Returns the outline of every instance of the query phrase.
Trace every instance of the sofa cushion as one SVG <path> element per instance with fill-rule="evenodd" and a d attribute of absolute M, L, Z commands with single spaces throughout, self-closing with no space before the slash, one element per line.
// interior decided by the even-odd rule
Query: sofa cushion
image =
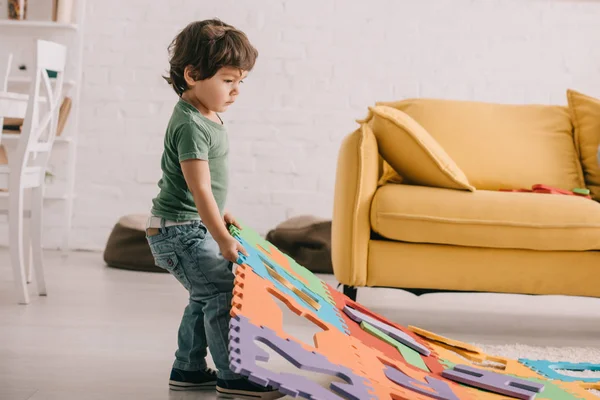
<path fill-rule="evenodd" d="M 583 175 L 574 142 L 573 129 L 568 107 L 539 105 L 513 105 L 463 101 L 428 99 L 410 99 L 391 103 L 382 102 L 377 104 L 391 106 L 408 114 L 436 139 L 439 144 L 464 172 L 470 183 L 478 189 L 492 190 L 529 188 L 535 184 L 544 184 L 568 190 L 584 186 Z"/>
<path fill-rule="evenodd" d="M 583 169 L 586 184 L 595 200 L 600 201 L 600 169 L 597 156 L 600 143 L 600 100 L 593 98 L 572 90 L 568 90 L 567 93 L 569 107 L 575 130 L 575 143 L 578 148 Z"/>
<path fill-rule="evenodd" d="M 474 191 L 474 187 L 470 185 L 465 175 L 432 136 L 412 118 L 403 112 L 391 107 L 384 106 L 370 107 L 370 111 L 373 113 L 372 128 L 378 143 L 378 148 L 383 159 L 396 171 L 410 182 L 421 185 L 442 188 L 467 190 Z"/>
<path fill-rule="evenodd" d="M 444 244 L 475 247 L 544 250 L 600 250 L 600 204 L 592 200 L 576 196 L 530 193 L 522 193 L 479 190 L 475 192 L 469 192 L 405 185 L 390 184 L 379 188 L 374 197 L 371 209 L 371 228 L 385 238 L 407 242 Z"/>

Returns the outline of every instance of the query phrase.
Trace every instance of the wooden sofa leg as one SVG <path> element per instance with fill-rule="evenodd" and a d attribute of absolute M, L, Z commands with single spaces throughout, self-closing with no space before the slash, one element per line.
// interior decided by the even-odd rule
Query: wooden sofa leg
<path fill-rule="evenodd" d="M 353 301 L 356 301 L 357 297 L 357 288 L 352 286 L 344 285 L 343 286 L 343 293 Z"/>

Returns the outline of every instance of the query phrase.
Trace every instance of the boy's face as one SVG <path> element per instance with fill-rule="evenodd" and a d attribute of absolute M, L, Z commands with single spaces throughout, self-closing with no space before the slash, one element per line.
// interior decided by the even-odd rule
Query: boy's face
<path fill-rule="evenodd" d="M 192 97 L 198 99 L 201 103 L 205 107 L 214 112 L 225 112 L 228 108 L 236 99 L 239 94 L 240 84 L 247 75 L 247 71 L 241 71 L 240 69 L 232 67 L 223 67 L 212 77 L 208 79 L 189 82 L 187 78 L 189 90 Z"/>

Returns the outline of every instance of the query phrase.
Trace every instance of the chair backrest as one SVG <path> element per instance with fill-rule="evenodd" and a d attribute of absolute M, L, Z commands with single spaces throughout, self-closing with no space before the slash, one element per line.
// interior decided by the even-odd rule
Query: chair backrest
<path fill-rule="evenodd" d="M 55 139 L 64 79 L 67 51 L 66 47 L 60 44 L 43 40 L 37 40 L 35 48 L 35 60 L 31 78 L 31 85 L 26 113 L 17 151 L 15 155 L 15 163 L 10 166 L 20 170 L 27 165 L 36 165 L 45 168 Z M 49 70 L 57 74 L 53 84 L 50 79 Z M 45 96 L 41 96 L 41 90 Z"/>
<path fill-rule="evenodd" d="M 8 85 L 8 79 L 10 72 L 13 57 L 12 53 L 7 53 L 0 51 L 0 92 L 3 92 L 7 91 Z M 4 122 L 4 116 L 2 112 L 0 112 L 0 141 L 1 143 L 2 129 Z"/>
<path fill-rule="evenodd" d="M 0 52 L 0 92 L 7 90 L 8 84 L 8 76 L 9 78 L 12 62 L 13 57 L 12 53 L 8 53 Z"/>

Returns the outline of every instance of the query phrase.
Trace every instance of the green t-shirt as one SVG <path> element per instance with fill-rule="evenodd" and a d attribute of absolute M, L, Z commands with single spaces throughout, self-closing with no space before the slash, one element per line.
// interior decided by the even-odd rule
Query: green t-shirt
<path fill-rule="evenodd" d="M 164 141 L 164 149 L 161 161 L 162 177 L 158 183 L 160 192 L 153 200 L 152 214 L 169 220 L 180 221 L 199 219 L 199 215 L 192 195 L 186 184 L 180 163 L 185 160 L 194 159 L 208 160 L 211 179 L 211 188 L 220 212 L 222 215 L 226 200 L 228 185 L 228 165 L 227 161 L 229 146 L 227 133 L 223 124 L 217 123 L 205 117 L 192 105 L 180 99 L 174 108 L 173 113 L 168 124 Z"/>

